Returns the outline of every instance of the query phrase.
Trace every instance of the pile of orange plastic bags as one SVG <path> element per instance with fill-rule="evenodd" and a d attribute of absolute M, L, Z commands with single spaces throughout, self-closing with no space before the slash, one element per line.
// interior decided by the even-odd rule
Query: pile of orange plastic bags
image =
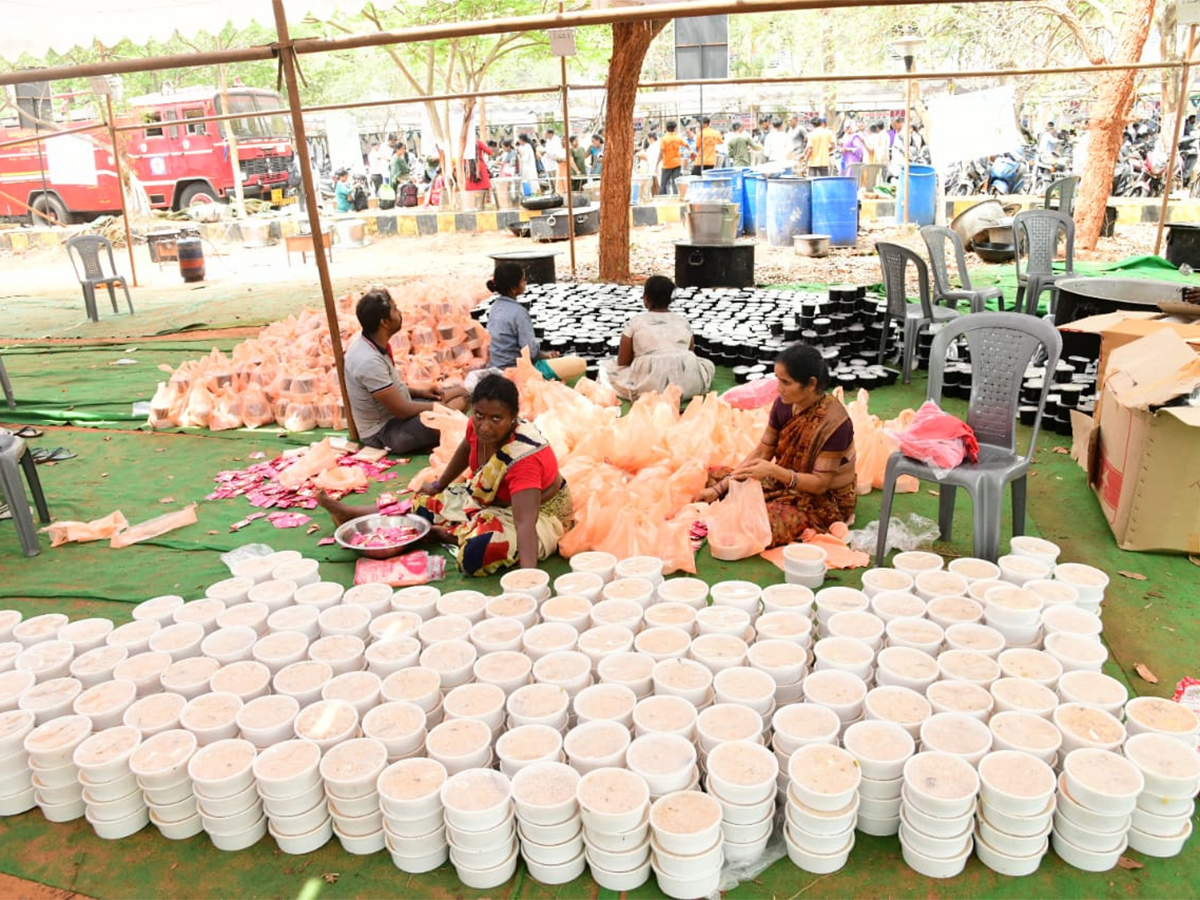
<path fill-rule="evenodd" d="M 307 310 L 264 328 L 257 337 L 238 344 L 228 357 L 215 348 L 209 355 L 176 367 L 162 366 L 170 379 L 160 383 L 152 401 L 149 423 L 153 428 L 196 427 L 215 431 L 275 424 L 289 431 L 345 427 L 345 416 L 333 358 L 332 346 L 324 310 Z M 439 383 L 454 382 L 486 361 L 488 349 L 487 330 L 469 315 L 481 296 L 447 280 L 409 282 L 390 291 L 404 317 L 405 329 L 393 338 L 392 345 L 400 375 L 411 389 L 426 390 Z M 339 338 L 344 348 L 361 332 L 354 311 L 359 295 L 351 293 L 337 300 Z"/>
<path fill-rule="evenodd" d="M 689 532 L 693 523 L 703 516 L 706 504 L 691 504 L 692 498 L 704 487 L 708 468 L 740 461 L 757 445 L 767 422 L 767 410 L 735 410 L 713 393 L 693 400 L 681 413 L 679 390 L 641 396 L 623 417 L 617 406 L 602 405 L 584 395 L 594 390 L 585 385 L 583 392 L 542 378 L 525 359 L 513 371 L 521 393 L 522 414 L 533 421 L 553 446 L 573 498 L 576 524 L 561 541 L 559 551 L 566 557 L 585 550 L 603 550 L 623 557 L 646 554 L 664 559 L 666 571 L 696 571 Z M 444 409 L 422 415 L 426 424 L 441 430 L 441 443 L 431 456 L 431 466 L 411 479 L 414 488 L 440 473 L 465 433 L 466 416 Z"/>

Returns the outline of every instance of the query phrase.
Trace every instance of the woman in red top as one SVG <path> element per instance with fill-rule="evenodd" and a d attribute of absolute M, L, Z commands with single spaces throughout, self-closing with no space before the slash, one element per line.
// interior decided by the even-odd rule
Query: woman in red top
<path fill-rule="evenodd" d="M 438 479 L 421 487 L 413 503 L 413 513 L 432 522 L 434 535 L 459 544 L 458 565 L 468 575 L 488 575 L 515 564 L 529 569 L 556 551 L 560 539 L 572 523 L 572 500 L 552 447 L 532 424 L 519 419 L 519 396 L 516 384 L 500 375 L 488 375 L 481 379 L 472 393 L 472 408 L 465 437 Z M 371 507 L 354 507 L 320 496 L 318 501 L 339 523 L 378 511 Z M 469 469 L 472 474 L 466 481 L 457 480 Z"/>

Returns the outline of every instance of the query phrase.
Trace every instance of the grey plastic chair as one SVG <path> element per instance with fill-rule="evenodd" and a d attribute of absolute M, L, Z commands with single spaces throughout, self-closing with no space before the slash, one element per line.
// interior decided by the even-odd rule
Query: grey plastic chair
<path fill-rule="evenodd" d="M 39 518 L 44 523 L 49 523 L 50 516 L 35 464 L 24 440 L 13 435 L 0 434 L 0 489 L 8 506 L 26 557 L 36 556 L 40 551 L 37 534 L 27 501 L 25 486 L 22 482 L 21 474 L 22 469 L 35 503 Z"/>
<path fill-rule="evenodd" d="M 12 385 L 5 367 L 2 356 L 0 356 L 0 387 L 2 387 L 6 400 L 7 405 L 9 409 L 15 409 L 16 405 Z"/>
<path fill-rule="evenodd" d="M 1080 176 L 1068 176 L 1052 182 L 1044 193 L 1044 208 L 1048 210 L 1055 210 L 1063 212 L 1073 217 L 1075 193 L 1081 180 Z"/>
<path fill-rule="evenodd" d="M 1013 220 L 1016 274 L 1018 283 L 1015 308 L 1020 312 L 1024 301 L 1026 314 L 1036 315 L 1040 295 L 1047 290 L 1051 291 L 1050 313 L 1055 313 L 1057 302 L 1057 281 L 1075 277 L 1073 270 L 1074 222 L 1066 213 L 1050 210 L 1027 210 L 1017 214 Z M 1060 233 L 1065 234 L 1065 270 L 1056 273 L 1053 268 Z M 1022 270 L 1023 257 L 1027 265 Z"/>
<path fill-rule="evenodd" d="M 942 541 L 951 537 L 956 489 L 963 486 L 972 497 L 974 512 L 974 556 L 994 561 L 998 557 L 1004 486 L 1011 484 L 1013 535 L 1024 534 L 1026 503 L 1026 478 L 1037 441 L 1050 380 L 1044 380 L 1028 448 L 1023 456 L 1016 453 L 1015 421 L 1024 372 L 1040 346 L 1046 349 L 1046 372 L 1053 372 L 1061 353 L 1061 336 L 1051 323 L 1043 319 L 999 313 L 979 313 L 949 324 L 938 333 L 932 345 L 927 398 L 936 402 L 941 400 L 943 371 L 949 346 L 959 335 L 966 335 L 973 367 L 973 380 L 967 420 L 980 445 L 979 462 L 960 465 L 939 478 L 928 465 L 897 452 L 889 458 L 884 481 L 876 556 L 881 562 L 887 549 L 887 532 L 897 478 L 905 474 L 939 484 L 939 527 Z"/>
<path fill-rule="evenodd" d="M 69 239 L 66 243 L 68 254 L 83 289 L 86 311 L 91 321 L 98 322 L 98 316 L 95 293 L 97 287 L 107 287 L 114 313 L 119 312 L 115 289 L 119 285 L 124 291 L 130 314 L 134 313 L 131 297 L 125 278 L 117 273 L 112 245 L 108 239 L 101 236 L 81 235 Z M 100 255 L 103 248 L 107 250 L 109 272 L 105 271 Z M 80 260 L 76 264 L 76 253 Z"/>
<path fill-rule="evenodd" d="M 875 246 L 880 258 L 887 304 L 879 348 L 879 363 L 883 360 L 892 319 L 902 321 L 904 328 L 902 353 L 903 381 L 909 383 L 911 376 L 911 365 L 918 332 L 922 325 L 958 318 L 957 310 L 931 304 L 928 267 L 919 255 L 905 247 L 894 243 L 878 242 Z M 919 291 L 919 304 L 908 303 L 905 275 L 910 262 L 917 271 Z"/>
<path fill-rule="evenodd" d="M 931 225 L 921 228 L 920 232 L 929 252 L 933 276 L 933 302 L 937 303 L 944 300 L 954 307 L 961 301 L 969 301 L 972 314 L 985 311 L 987 299 L 997 299 L 1000 310 L 1003 310 L 1003 293 L 1000 287 L 974 288 L 971 284 L 966 265 L 964 248 L 960 236 L 949 228 Z M 949 242 L 953 250 L 961 287 L 956 289 L 950 282 L 946 253 L 946 242 Z"/>

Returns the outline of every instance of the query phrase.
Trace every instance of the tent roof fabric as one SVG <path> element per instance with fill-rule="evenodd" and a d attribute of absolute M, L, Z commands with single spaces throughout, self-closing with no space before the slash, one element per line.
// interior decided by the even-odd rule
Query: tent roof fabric
<path fill-rule="evenodd" d="M 126 38 L 140 45 L 152 40 L 164 41 L 178 31 L 189 36 L 202 32 L 214 33 L 229 23 L 241 28 L 253 21 L 270 28 L 274 20 L 271 0 L 56 0 L 53 4 L 54 25 L 47 28 L 45 0 L 0 0 L 0 57 L 14 62 L 25 53 L 39 59 L 50 51 L 64 53 L 76 47 L 88 47 L 96 40 L 108 47 Z M 296 24 L 309 14 L 325 19 L 340 9 L 355 13 L 365 5 L 366 0 L 284 0 L 288 21 Z"/>

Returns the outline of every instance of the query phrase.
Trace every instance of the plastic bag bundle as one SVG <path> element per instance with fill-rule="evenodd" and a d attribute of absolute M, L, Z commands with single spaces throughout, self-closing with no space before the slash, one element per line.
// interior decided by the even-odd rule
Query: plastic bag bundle
<path fill-rule="evenodd" d="M 853 425 L 856 456 L 856 490 L 859 495 L 869 494 L 872 489 L 883 489 L 888 458 L 900 448 L 892 432 L 907 428 L 915 417 L 915 411 L 906 408 L 897 418 L 885 422 L 868 411 L 869 393 L 861 388 L 852 402 L 845 404 Z M 910 476 L 901 476 L 896 482 L 896 493 L 912 493 L 918 489 L 918 480 Z M 844 402 L 841 388 L 836 388 L 833 394 Z"/>
<path fill-rule="evenodd" d="M 755 409 L 769 406 L 779 395 L 777 379 L 772 375 L 767 377 L 753 381 L 749 381 L 731 388 L 721 395 L 723 400 L 735 409 Z"/>
<path fill-rule="evenodd" d="M 886 552 L 896 551 L 912 551 L 931 544 L 939 537 L 940 532 L 937 523 L 915 513 L 911 513 L 904 517 L 890 517 L 889 522 Z M 852 548 L 868 553 L 875 553 L 879 527 L 879 520 L 873 520 L 861 529 L 852 530 L 849 535 L 849 544 Z"/>
<path fill-rule="evenodd" d="M 931 468 L 936 476 L 941 477 L 967 459 L 974 463 L 978 460 L 979 446 L 973 431 L 965 422 L 943 411 L 932 401 L 926 401 L 917 412 L 908 428 L 894 432 L 901 451 L 907 456 L 925 463 Z"/>
<path fill-rule="evenodd" d="M 771 529 L 761 482 L 751 479 L 743 481 L 732 481 L 725 497 L 709 507 L 706 519 L 709 547 L 714 557 L 723 560 L 736 560 L 759 554 L 771 544 Z"/>

